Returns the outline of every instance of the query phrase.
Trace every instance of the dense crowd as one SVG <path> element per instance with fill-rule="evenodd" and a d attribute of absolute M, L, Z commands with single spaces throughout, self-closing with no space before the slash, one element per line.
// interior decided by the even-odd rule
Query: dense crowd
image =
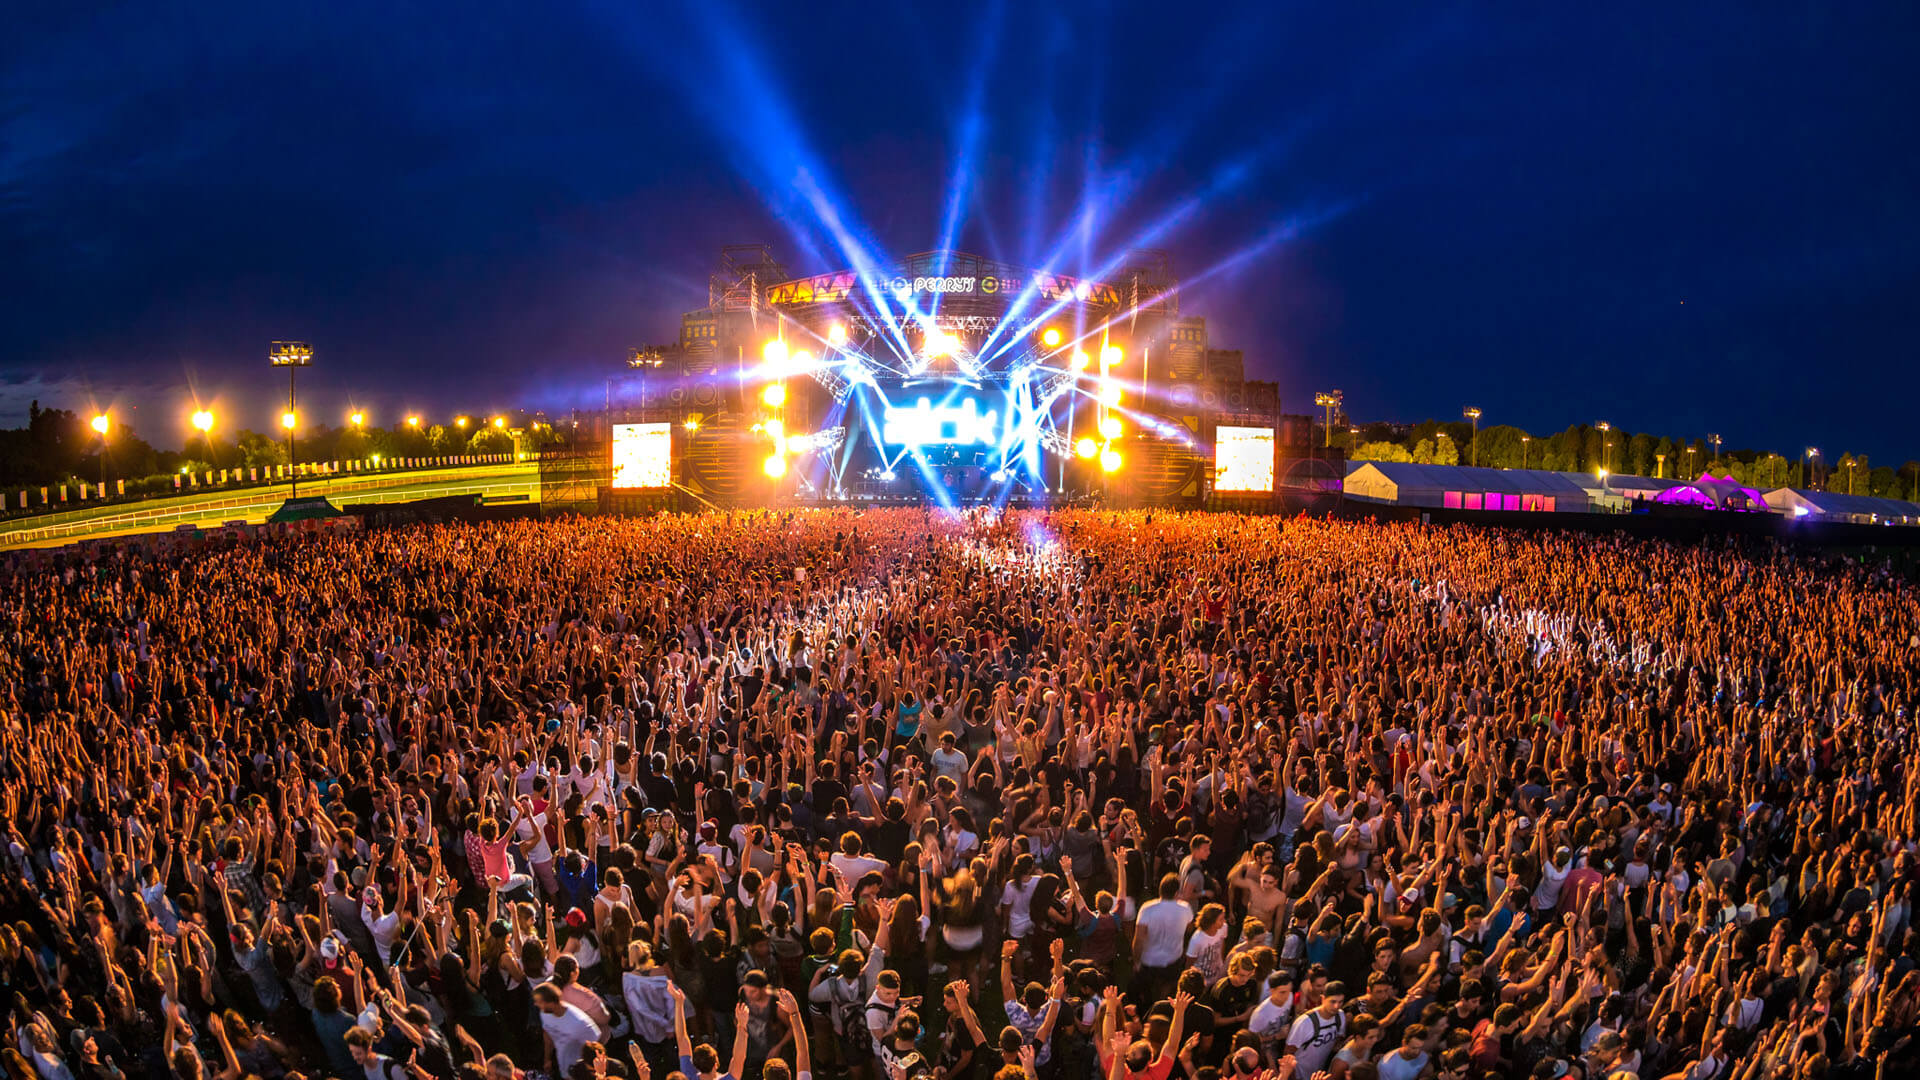
<path fill-rule="evenodd" d="M 0 1065 L 12 1080 L 633 1077 L 643 1080 L 1399 1080 L 1577 1076 L 1723 1080 L 1916 1075 L 1914 707 L 1920 624 L 1913 583 L 1885 565 L 1771 546 L 1693 545 L 1495 530 L 1136 512 L 969 513 L 888 510 L 679 516 L 397 529 L 352 536 L 266 539 L 164 559 L 108 550 L 0 574 L 0 803 L 9 845 L 0 887 L 0 970 L 9 1025 Z"/>

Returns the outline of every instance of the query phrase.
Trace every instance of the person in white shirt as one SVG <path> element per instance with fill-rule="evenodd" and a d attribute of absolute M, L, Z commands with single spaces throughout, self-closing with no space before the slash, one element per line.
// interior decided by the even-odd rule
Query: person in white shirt
<path fill-rule="evenodd" d="M 579 1059 L 584 1045 L 600 1038 L 599 1028 L 585 1012 L 564 1000 L 559 989 L 551 983 L 542 983 L 534 988 L 533 999 L 539 1013 L 546 1044 L 546 1062 L 551 1076 L 566 1076 Z"/>
<path fill-rule="evenodd" d="M 1273 977 L 1266 997 L 1255 1007 L 1248 1021 L 1248 1030 L 1260 1039 L 1263 1058 L 1271 1063 L 1277 1060 L 1281 1041 L 1287 1036 L 1293 1017 L 1294 979 L 1277 972 Z"/>
<path fill-rule="evenodd" d="M 1142 906 L 1136 921 L 1133 942 L 1133 953 L 1139 965 L 1139 977 L 1145 981 L 1142 994 L 1150 987 L 1156 994 L 1169 978 L 1183 954 L 1187 931 L 1195 917 L 1190 905 L 1178 898 L 1179 878 L 1172 873 L 1161 878 L 1159 898 Z"/>
<path fill-rule="evenodd" d="M 1403 1036 L 1402 1045 L 1392 1053 L 1383 1056 L 1376 1061 L 1377 1074 L 1381 1080 L 1414 1080 L 1426 1070 L 1430 1057 L 1425 1048 L 1430 1031 L 1424 1024 L 1414 1023 L 1407 1028 Z"/>
<path fill-rule="evenodd" d="M 1346 996 L 1345 985 L 1337 980 L 1327 983 L 1319 1007 L 1296 1019 L 1286 1041 L 1293 1050 L 1295 1058 L 1295 1075 L 1298 1080 L 1309 1080 L 1317 1072 L 1325 1068 L 1345 1032 L 1347 1017 L 1341 1010 Z"/>

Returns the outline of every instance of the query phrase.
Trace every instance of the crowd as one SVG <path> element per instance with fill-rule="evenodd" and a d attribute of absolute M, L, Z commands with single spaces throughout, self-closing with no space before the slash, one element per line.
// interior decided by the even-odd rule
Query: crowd
<path fill-rule="evenodd" d="M 902 509 L 527 522 L 260 540 L 159 559 L 111 549 L 0 571 L 1 976 L 8 1026 L 0 1067 L 12 1080 L 625 1077 L 649 1080 L 1400 1080 L 1568 1076 L 1695 1080 L 1917 1075 L 1914 719 L 1920 624 L 1913 583 L 1888 565 L 1778 547 L 1156 512 L 947 513 Z"/>

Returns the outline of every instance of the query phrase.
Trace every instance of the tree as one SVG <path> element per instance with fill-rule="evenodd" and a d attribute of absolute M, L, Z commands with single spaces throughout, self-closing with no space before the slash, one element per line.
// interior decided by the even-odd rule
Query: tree
<path fill-rule="evenodd" d="M 505 432 L 487 426 L 476 432 L 469 441 L 466 452 L 476 454 L 484 454 L 507 453 L 513 450 L 512 437 Z"/>
<path fill-rule="evenodd" d="M 1364 442 L 1351 453 L 1350 458 L 1357 461 L 1410 462 L 1413 458 L 1406 448 L 1394 442 Z"/>
<path fill-rule="evenodd" d="M 274 467 L 287 463 L 287 448 L 283 441 L 250 430 L 242 429 L 237 434 L 237 446 L 243 467 Z"/>

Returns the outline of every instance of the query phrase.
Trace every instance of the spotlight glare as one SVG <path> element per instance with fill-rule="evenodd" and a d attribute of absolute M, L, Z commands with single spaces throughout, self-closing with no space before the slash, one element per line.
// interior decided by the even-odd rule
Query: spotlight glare
<path fill-rule="evenodd" d="M 784 457 L 777 453 L 768 457 L 763 464 L 763 470 L 768 477 L 778 478 L 784 475 L 787 469 L 787 464 Z"/>
<path fill-rule="evenodd" d="M 892 482 L 897 478 L 896 473 L 890 469 L 883 471 L 880 475 L 880 479 L 885 482 Z"/>
<path fill-rule="evenodd" d="M 1090 367 L 1091 360 L 1088 354 L 1083 351 L 1076 350 L 1073 356 L 1073 363 L 1076 370 L 1085 371 Z"/>
<path fill-rule="evenodd" d="M 700 425 L 699 420 L 695 417 L 689 417 L 683 421 L 683 428 L 689 432 L 698 432 Z"/>
<path fill-rule="evenodd" d="M 110 419 L 106 414 L 102 413 L 94 416 L 91 421 L 91 426 L 93 430 L 100 434 L 104 435 L 108 432 L 110 425 Z"/>
<path fill-rule="evenodd" d="M 1084 459 L 1092 459 L 1099 451 L 1098 445 L 1092 438 L 1084 437 L 1077 441 L 1075 448 L 1077 455 Z"/>
<path fill-rule="evenodd" d="M 1058 346 L 1062 339 L 1061 332 L 1056 328 L 1049 327 L 1042 333 L 1042 342 L 1045 347 L 1050 348 L 1054 348 Z"/>
<path fill-rule="evenodd" d="M 845 344 L 848 339 L 848 333 L 844 324 L 836 323 L 829 328 L 828 339 L 831 344 L 837 347 Z"/>
<path fill-rule="evenodd" d="M 1101 466 L 1103 470 L 1110 473 L 1118 470 L 1122 464 L 1122 459 L 1119 452 L 1109 447 L 1101 452 L 1100 459 Z"/>
<path fill-rule="evenodd" d="M 784 340 L 776 338 L 768 341 L 763 347 L 762 354 L 763 358 L 767 363 L 777 365 L 782 363 L 788 358 L 788 348 Z"/>
<path fill-rule="evenodd" d="M 214 422 L 214 415 L 209 410 L 196 410 L 192 416 L 192 426 L 203 433 L 210 431 Z"/>
<path fill-rule="evenodd" d="M 795 350 L 790 357 L 792 367 L 796 370 L 804 371 L 814 365 L 814 358 L 809 350 Z"/>
<path fill-rule="evenodd" d="M 778 438 L 784 434 L 784 422 L 778 418 L 771 418 L 765 422 L 764 429 L 771 437 Z"/>
<path fill-rule="evenodd" d="M 408 427 L 413 428 L 418 428 L 421 423 L 421 418 L 417 415 L 410 415 L 406 421 Z"/>
<path fill-rule="evenodd" d="M 1121 390 L 1118 384 L 1109 382 L 1101 388 L 1100 401 L 1110 407 L 1119 405 L 1121 400 Z"/>
<path fill-rule="evenodd" d="M 283 428 L 291 430 L 296 426 L 297 421 L 297 417 L 295 413 L 291 411 L 282 412 L 281 419 L 281 424 Z"/>
<path fill-rule="evenodd" d="M 1122 350 L 1116 345 L 1107 345 L 1102 350 L 1101 358 L 1103 365 L 1109 367 L 1118 365 L 1123 357 Z"/>
<path fill-rule="evenodd" d="M 769 407 L 778 408 L 784 405 L 787 397 L 786 389 L 782 383 L 773 383 L 764 388 L 761 397 L 763 402 Z"/>
<path fill-rule="evenodd" d="M 1099 431 L 1104 438 L 1110 440 L 1119 438 L 1122 432 L 1122 423 L 1118 417 L 1110 415 L 1101 419 L 1099 423 Z"/>

